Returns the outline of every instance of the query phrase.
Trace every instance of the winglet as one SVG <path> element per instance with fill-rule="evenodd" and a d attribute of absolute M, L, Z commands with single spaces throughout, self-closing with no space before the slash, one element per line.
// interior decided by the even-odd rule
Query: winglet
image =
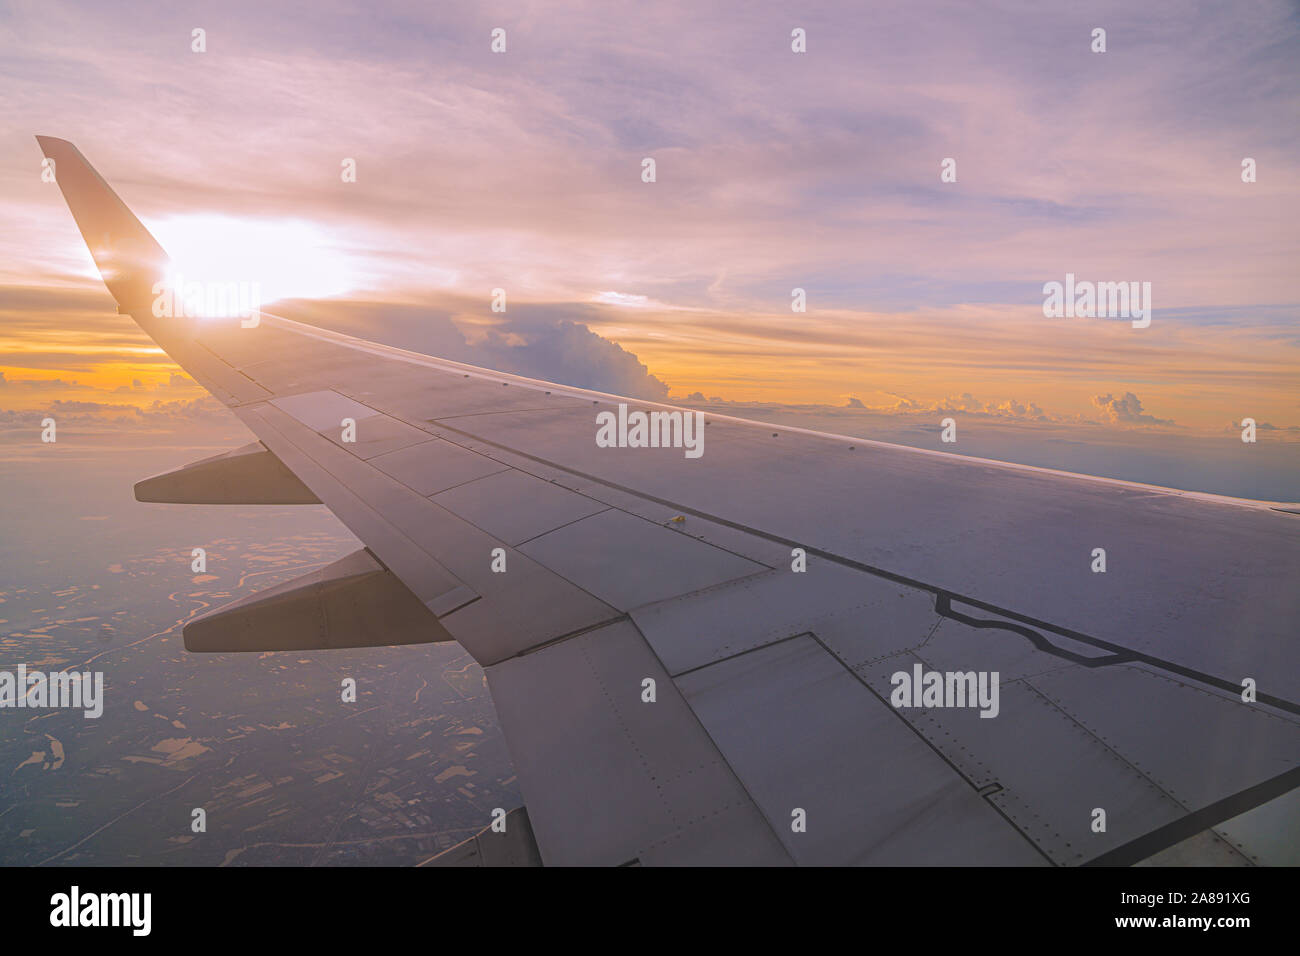
<path fill-rule="evenodd" d="M 149 309 L 155 284 L 166 278 L 170 261 L 166 253 L 130 210 L 72 143 L 58 138 L 38 135 L 36 139 L 46 157 L 53 160 L 55 178 L 106 285 L 123 312 L 132 312 L 140 308 Z"/>

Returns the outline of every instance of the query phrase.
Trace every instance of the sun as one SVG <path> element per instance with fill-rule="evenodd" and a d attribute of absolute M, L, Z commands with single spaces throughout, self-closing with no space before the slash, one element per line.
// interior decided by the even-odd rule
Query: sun
<path fill-rule="evenodd" d="M 317 225 L 299 220 L 242 219 L 212 214 L 177 216 L 145 223 L 172 260 L 172 271 L 167 280 L 174 288 L 195 283 L 213 286 L 232 286 L 254 289 L 261 306 L 285 298 L 329 298 L 354 290 L 356 271 L 351 257 Z"/>

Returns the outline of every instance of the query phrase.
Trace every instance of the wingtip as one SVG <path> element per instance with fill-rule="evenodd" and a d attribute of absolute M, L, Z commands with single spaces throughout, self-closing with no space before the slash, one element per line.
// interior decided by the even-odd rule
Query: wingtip
<path fill-rule="evenodd" d="M 56 137 L 36 134 L 35 137 L 43 152 L 48 156 L 52 148 L 61 147 L 70 147 L 75 149 L 75 147 L 70 141 Z"/>
<path fill-rule="evenodd" d="M 55 137 L 36 135 L 37 140 L 52 168 L 57 162 L 57 183 L 108 289 L 122 310 L 136 314 L 131 310 L 148 307 L 155 294 L 151 291 L 157 280 L 166 274 L 169 258 L 153 237 L 72 142 Z"/>

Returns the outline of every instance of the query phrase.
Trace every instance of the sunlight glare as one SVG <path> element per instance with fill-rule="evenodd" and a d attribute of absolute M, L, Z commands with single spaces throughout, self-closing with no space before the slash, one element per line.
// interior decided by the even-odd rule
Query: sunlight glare
<path fill-rule="evenodd" d="M 174 289 L 177 282 L 222 285 L 236 284 L 255 290 L 261 306 L 281 298 L 323 298 L 340 295 L 354 288 L 354 272 L 349 256 L 316 225 L 299 220 L 254 220 L 215 215 L 188 215 L 150 222 L 147 226 L 171 258 L 173 267 L 169 280 Z"/>

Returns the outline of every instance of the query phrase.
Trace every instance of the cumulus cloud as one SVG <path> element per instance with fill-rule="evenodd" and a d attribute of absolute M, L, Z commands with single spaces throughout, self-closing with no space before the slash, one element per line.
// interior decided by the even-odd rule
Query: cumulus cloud
<path fill-rule="evenodd" d="M 75 389 L 90 389 L 91 386 L 81 385 L 77 380 L 67 381 L 60 379 L 7 379 L 3 371 L 0 371 L 0 389 L 20 388 L 35 391 L 65 391 Z"/>
<path fill-rule="evenodd" d="M 1056 424 L 1088 422 L 1078 417 L 1050 415 L 1035 403 L 1009 399 L 998 402 L 983 402 L 967 392 L 937 401 L 920 401 L 905 396 L 885 393 L 893 402 L 873 406 L 853 396 L 843 405 L 807 403 L 800 404 L 757 401 L 736 401 L 713 397 L 705 402 L 702 392 L 690 393 L 684 401 L 694 404 L 707 404 L 733 412 L 742 418 L 751 413 L 763 416 L 775 414 L 830 415 L 846 420 L 862 420 L 884 416 L 910 422 L 922 417 L 927 423 L 934 423 L 934 416 L 950 414 L 1012 422 L 1027 422 Z"/>
<path fill-rule="evenodd" d="M 489 329 L 483 337 L 468 347 L 472 356 L 465 361 L 499 370 L 585 388 L 649 399 L 666 399 L 669 389 L 635 355 L 616 343 L 597 334 L 584 324 L 567 320 L 511 323 Z"/>
<path fill-rule="evenodd" d="M 891 412 L 904 412 L 925 410 L 926 406 L 922 403 L 908 397 L 891 393 L 884 393 L 893 400 L 892 404 L 871 407 L 875 410 Z"/>
<path fill-rule="evenodd" d="M 166 381 L 161 381 L 151 385 L 146 385 L 140 378 L 134 378 L 130 386 L 120 385 L 112 390 L 114 394 L 131 394 L 140 392 L 159 391 L 170 389 L 180 389 L 187 390 L 199 388 L 196 382 L 182 373 L 171 371 Z"/>
<path fill-rule="evenodd" d="M 1045 422 L 1062 420 L 1050 415 L 1034 402 L 1024 402 L 1011 398 L 998 402 L 986 402 L 978 399 L 968 391 L 936 401 L 922 401 L 901 395 L 885 393 L 893 402 L 880 405 L 866 405 L 855 399 L 851 399 L 846 407 L 896 414 L 926 413 L 931 414 L 952 414 Z"/>
<path fill-rule="evenodd" d="M 146 407 L 95 401 L 54 400 L 42 409 L 0 409 L 0 427 L 5 429 L 39 427 L 44 418 L 53 417 L 60 426 L 83 425 L 154 429 L 166 429 L 196 423 L 227 423 L 233 420 L 230 414 L 218 400 L 209 395 L 193 400 L 154 401 Z"/>
<path fill-rule="evenodd" d="M 1300 433 L 1300 426 L 1279 426 L 1269 422 L 1257 422 L 1255 426 L 1257 432 L 1275 432 Z M 1239 422 L 1231 421 L 1224 428 L 1224 432 L 1240 432 L 1243 426 Z"/>
<path fill-rule="evenodd" d="M 642 399 L 663 400 L 668 396 L 668 385 L 651 373 L 635 354 L 593 331 L 583 320 L 603 314 L 591 305 L 576 303 L 540 304 L 511 302 L 508 314 L 484 317 L 482 303 L 449 297 L 439 305 L 417 306 L 379 302 L 290 300 L 276 305 L 277 314 L 406 349 L 505 372 Z"/>
<path fill-rule="evenodd" d="M 1133 392 L 1126 392 L 1123 396 L 1118 398 L 1111 394 L 1095 396 L 1091 399 L 1093 405 L 1102 412 L 1105 420 L 1117 424 L 1173 425 L 1173 420 L 1161 419 L 1144 412 L 1141 400 Z"/>

